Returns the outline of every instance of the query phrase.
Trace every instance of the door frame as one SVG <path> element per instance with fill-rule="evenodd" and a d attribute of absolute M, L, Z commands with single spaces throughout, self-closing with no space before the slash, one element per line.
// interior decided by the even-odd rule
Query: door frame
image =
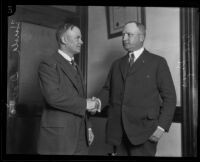
<path fill-rule="evenodd" d="M 198 8 L 180 8 L 180 25 L 181 59 L 181 101 L 183 114 L 182 119 L 183 119 L 182 124 L 182 157 L 197 157 L 197 137 L 198 115 L 198 65 L 199 43 L 199 15 Z"/>

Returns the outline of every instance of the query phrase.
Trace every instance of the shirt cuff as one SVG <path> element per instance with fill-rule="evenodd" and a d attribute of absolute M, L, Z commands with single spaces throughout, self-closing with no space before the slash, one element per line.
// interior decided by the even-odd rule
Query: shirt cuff
<path fill-rule="evenodd" d="M 157 128 L 165 132 L 165 131 L 162 127 L 158 126 Z"/>

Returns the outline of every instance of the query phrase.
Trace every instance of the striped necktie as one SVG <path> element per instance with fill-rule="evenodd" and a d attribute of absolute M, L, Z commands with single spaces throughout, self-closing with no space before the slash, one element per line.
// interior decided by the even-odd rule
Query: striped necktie
<path fill-rule="evenodd" d="M 129 59 L 129 63 L 130 67 L 133 65 L 135 57 L 133 51 L 131 54 L 130 52 Z"/>

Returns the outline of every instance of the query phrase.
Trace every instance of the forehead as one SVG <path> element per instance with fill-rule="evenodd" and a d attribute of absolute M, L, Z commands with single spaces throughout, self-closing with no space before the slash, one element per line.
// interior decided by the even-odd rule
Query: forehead
<path fill-rule="evenodd" d="M 139 30 L 136 24 L 134 23 L 130 23 L 126 25 L 125 26 L 123 31 L 125 32 L 129 32 L 134 33 L 139 31 Z"/>
<path fill-rule="evenodd" d="M 65 33 L 71 36 L 81 36 L 81 32 L 79 28 L 75 26 L 71 29 L 71 28 L 66 31 Z"/>

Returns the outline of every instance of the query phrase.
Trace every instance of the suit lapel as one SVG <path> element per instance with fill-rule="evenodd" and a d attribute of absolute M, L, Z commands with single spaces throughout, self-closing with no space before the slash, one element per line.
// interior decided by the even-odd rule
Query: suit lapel
<path fill-rule="evenodd" d="M 128 58 L 129 58 L 128 54 L 127 54 L 123 57 L 122 58 L 119 64 L 120 69 L 122 76 L 122 77 L 125 81 L 126 78 L 129 66 Z"/>
<path fill-rule="evenodd" d="M 78 65 L 77 68 L 81 81 L 83 92 L 84 96 L 86 96 L 86 91 L 84 81 L 81 70 L 80 69 Z"/>
<path fill-rule="evenodd" d="M 73 68 L 68 61 L 67 61 L 58 53 L 57 52 L 54 56 L 57 61 L 58 63 L 59 61 L 60 66 L 63 71 L 68 77 L 74 85 L 79 93 L 80 93 L 80 88 L 78 87 L 80 87 L 78 82 L 77 79 L 76 73 L 75 73 Z"/>

